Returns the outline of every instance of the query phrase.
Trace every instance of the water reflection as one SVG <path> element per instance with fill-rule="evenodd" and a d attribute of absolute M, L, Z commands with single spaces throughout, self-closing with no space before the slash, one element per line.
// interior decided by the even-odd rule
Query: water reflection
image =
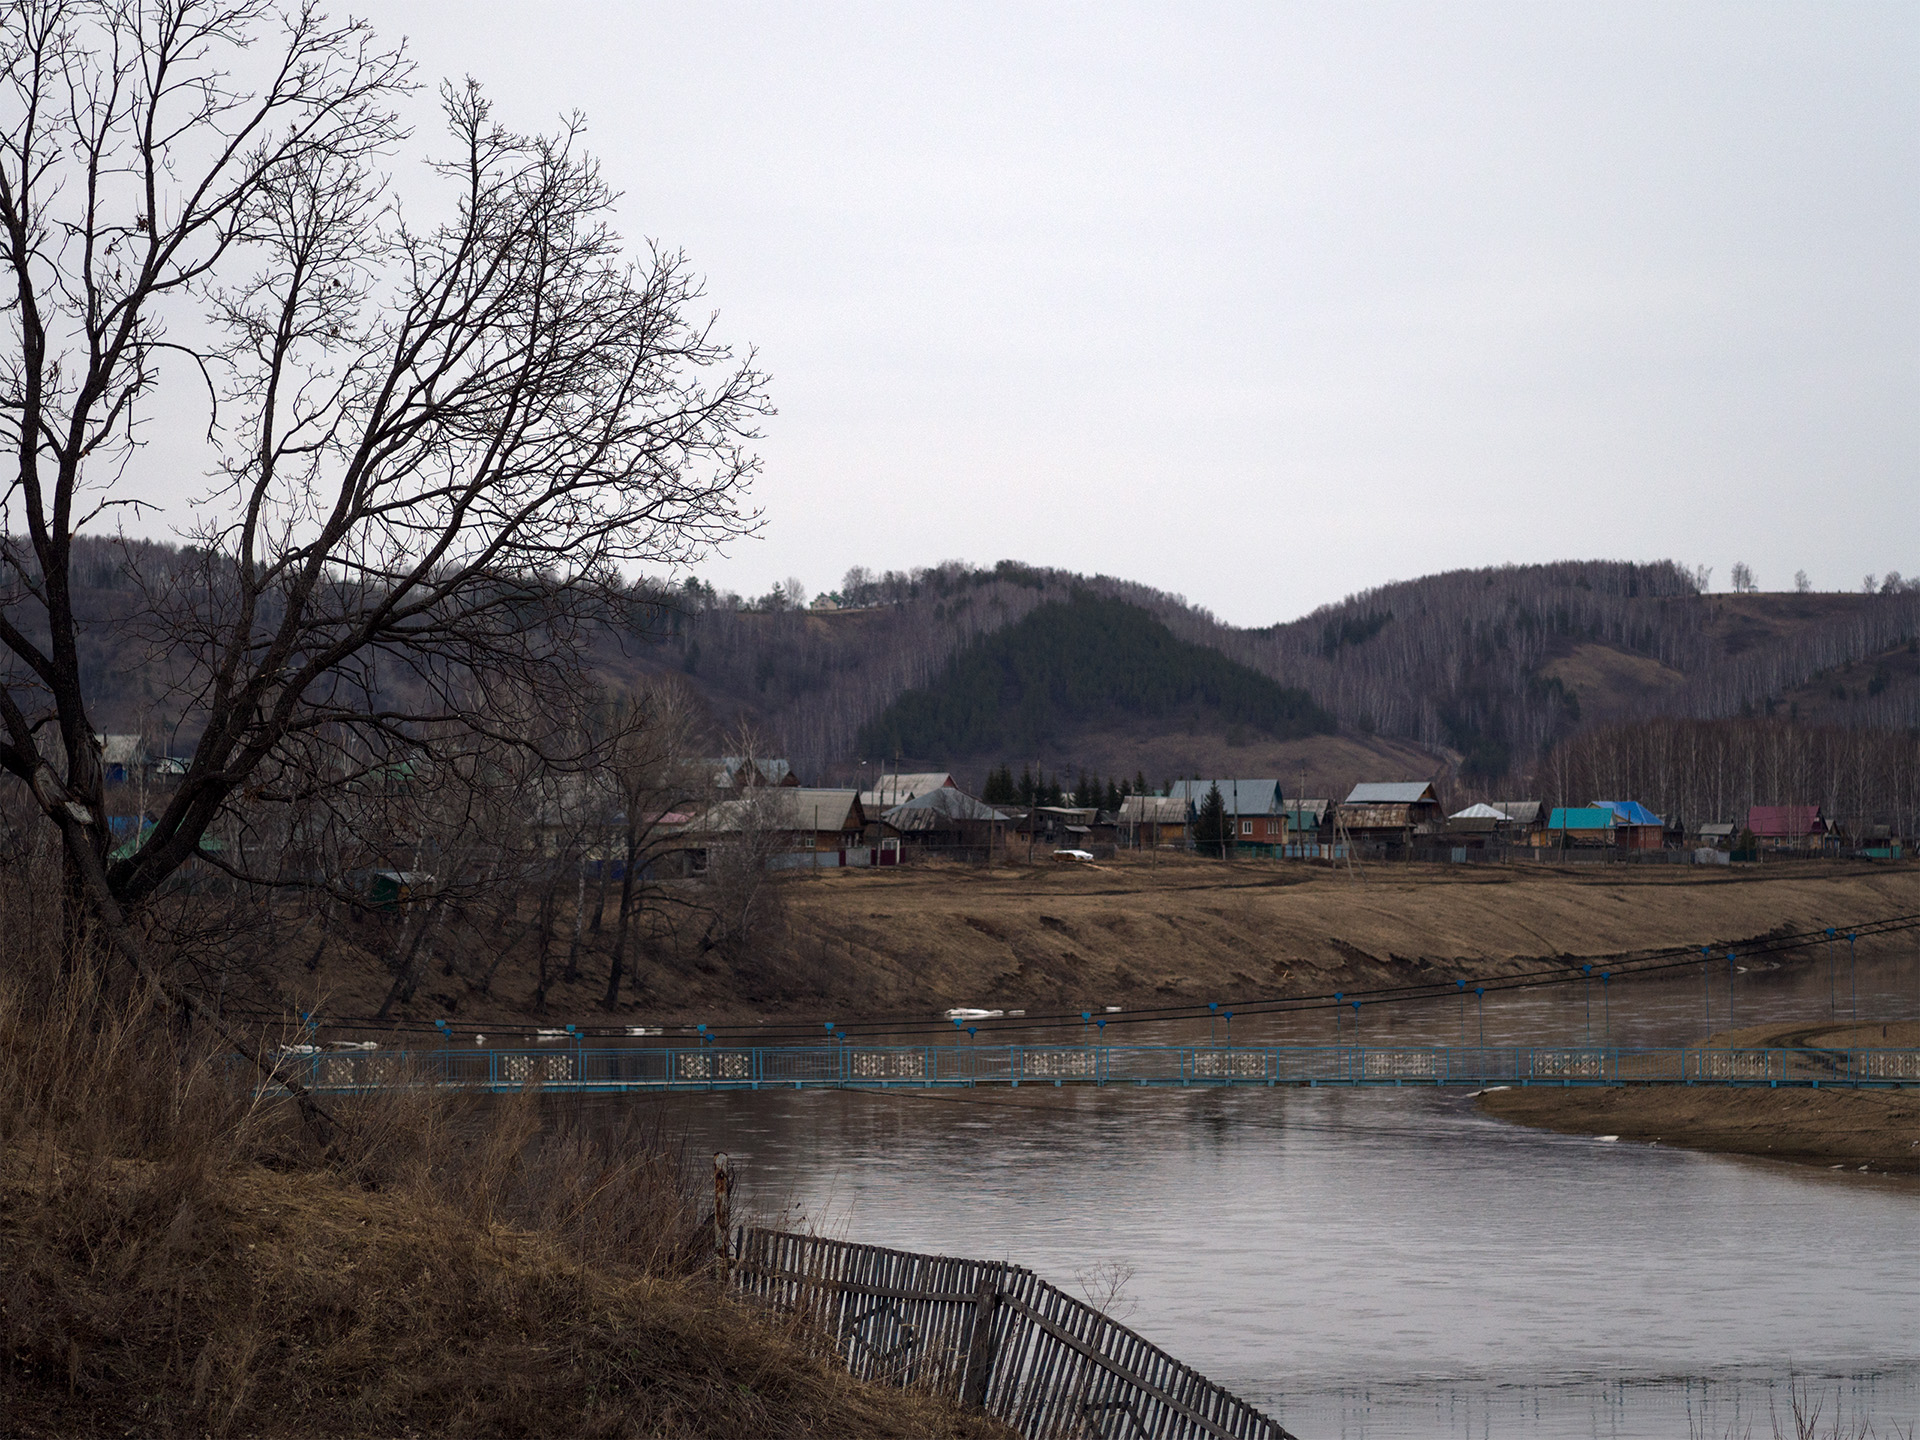
<path fill-rule="evenodd" d="M 664 1104 L 693 1143 L 745 1157 L 744 1198 L 866 1242 L 1015 1261 L 1068 1288 L 1098 1263 L 1131 1267 L 1129 1324 L 1309 1437 L 1604 1436 L 1770 1435 L 1769 1401 L 1785 1416 L 1788 1376 L 1804 1375 L 1881 1429 L 1920 1414 L 1920 1184 L 1542 1134 L 1485 1121 L 1459 1093 L 1412 1091 L 1022 1091 L 961 1093 L 801 1092 L 680 1096 L 638 1103 Z"/>

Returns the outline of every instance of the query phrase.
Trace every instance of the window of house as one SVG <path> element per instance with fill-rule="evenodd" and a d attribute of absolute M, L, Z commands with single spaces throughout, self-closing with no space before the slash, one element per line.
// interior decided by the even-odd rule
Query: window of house
<path fill-rule="evenodd" d="M 1241 823 L 1241 834 L 1245 836 L 1250 836 L 1253 832 L 1253 821 L 1244 819 Z"/>

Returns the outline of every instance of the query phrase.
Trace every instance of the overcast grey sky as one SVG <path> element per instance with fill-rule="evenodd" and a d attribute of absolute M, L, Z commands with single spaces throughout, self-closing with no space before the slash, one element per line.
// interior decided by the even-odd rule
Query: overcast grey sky
<path fill-rule="evenodd" d="M 1671 558 L 1714 565 L 1716 589 L 1741 558 L 1773 589 L 1803 566 L 1821 588 L 1856 588 L 1864 571 L 1920 571 L 1920 4 L 1331 2 L 1216 6 L 626 4 L 388 3 L 375 12 L 385 35 L 407 34 L 427 76 L 470 73 L 487 84 L 508 124 L 541 128 L 576 107 L 624 200 L 624 229 L 688 249 L 733 340 L 759 345 L 779 409 L 763 446 L 765 534 L 701 569 L 716 585 L 756 594 L 791 573 L 818 591 L 856 562 L 879 569 L 1005 557 L 1125 576 L 1177 591 L 1236 622 L 1264 625 L 1379 581 L 1461 566 L 1570 557 Z"/>

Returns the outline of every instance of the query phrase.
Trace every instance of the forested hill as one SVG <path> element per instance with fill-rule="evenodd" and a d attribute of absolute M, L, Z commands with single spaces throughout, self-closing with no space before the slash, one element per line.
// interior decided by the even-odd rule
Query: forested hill
<path fill-rule="evenodd" d="M 720 716 L 752 715 L 778 744 L 810 770 L 868 753 L 865 742 L 889 737 L 920 761 L 943 766 L 962 752 L 905 745 L 906 731 L 871 728 L 905 692 L 934 688 L 963 650 L 1079 593 L 1130 603 L 1162 623 L 1176 640 L 1213 651 L 1310 699 L 1357 742 L 1392 741 L 1450 755 L 1465 779 L 1488 785 L 1527 774 L 1551 747 L 1599 724 L 1657 716 L 1703 719 L 1771 715 L 1827 726 L 1892 730 L 1920 726 L 1920 679 L 1912 646 L 1920 632 L 1920 588 L 1891 576 L 1871 593 L 1702 593 L 1692 573 L 1677 564 L 1586 561 L 1450 572 L 1361 592 L 1292 622 L 1261 628 L 1231 627 L 1183 599 L 1136 583 L 1003 563 L 987 569 L 955 564 L 904 574 L 850 573 L 832 610 L 794 608 L 783 593 L 753 601 L 692 591 L 678 596 L 652 663 L 690 676 Z M 1000 743 L 1000 756 L 1020 758 L 1029 742 L 1010 733 Z M 1130 771 L 1136 761 L 1116 751 L 1109 763 Z M 1190 711 L 1178 717 L 1183 734 L 1201 721 Z M 1048 764 L 1077 758 L 1055 751 Z"/>
<path fill-rule="evenodd" d="M 1451 762 L 1461 779 L 1484 786 L 1527 776 L 1554 747 L 1615 721 L 1754 717 L 1850 732 L 1920 730 L 1920 584 L 1885 576 L 1870 593 L 1704 593 L 1682 566 L 1591 561 L 1450 572 L 1361 592 L 1292 622 L 1261 628 L 1233 628 L 1180 597 L 1124 580 L 1001 563 L 986 569 L 956 563 L 905 574 L 850 573 L 832 608 L 798 607 L 781 591 L 751 602 L 693 586 L 667 591 L 642 581 L 585 641 L 593 664 L 614 681 L 641 671 L 679 675 L 699 692 L 718 728 L 746 717 L 811 777 L 844 762 L 898 752 L 935 767 L 971 756 L 1179 774 L 1198 766 L 1280 763 L 1273 747 L 1228 753 L 1235 732 L 1283 737 L 1335 723 L 1343 751 L 1371 776 Z M 93 538 L 76 545 L 74 581 L 84 663 L 100 729 L 174 735 L 180 663 L 146 644 L 139 618 L 191 555 L 164 545 Z M 1110 731 L 1099 751 L 1072 748 L 1096 718 Z M 404 666 L 383 670 L 382 685 L 402 684 Z M 33 631 L 31 606 L 9 617 Z M 1137 754 L 1153 732 L 1166 744 Z"/>
<path fill-rule="evenodd" d="M 1039 605 L 1020 620 L 959 652 L 932 684 L 904 692 L 861 729 L 855 745 L 861 754 L 876 756 L 991 756 L 1057 749 L 1075 733 L 1157 722 L 1248 729 L 1268 738 L 1289 739 L 1335 730 L 1335 720 L 1307 694 L 1230 660 L 1217 651 L 1176 638 L 1162 622 L 1135 604 L 1077 589 L 1067 599 Z"/>

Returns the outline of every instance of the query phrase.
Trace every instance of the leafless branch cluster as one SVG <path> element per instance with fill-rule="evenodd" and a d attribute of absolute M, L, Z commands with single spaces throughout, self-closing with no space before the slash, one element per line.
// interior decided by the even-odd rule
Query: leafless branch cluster
<path fill-rule="evenodd" d="M 399 114 L 414 85 L 410 63 L 365 26 L 267 0 L 164 0 L 154 5 L 27 0 L 9 7 L 0 34 L 0 253 L 7 275 L 0 342 L 0 429 L 18 458 L 0 489 L 0 768 L 25 783 L 64 839 L 72 881 L 106 917 L 142 903 L 250 799 L 311 807 L 316 787 L 362 777 L 414 747 L 558 743 L 574 731 L 552 718 L 582 686 L 586 640 L 627 604 L 621 568 L 674 566 L 756 523 L 742 503 L 765 380 L 717 340 L 684 256 L 658 247 L 634 261 L 611 226 L 612 195 L 572 124 L 551 137 L 506 131 L 473 83 L 442 89 L 443 137 L 420 220 L 404 207 L 387 173 L 408 142 Z M 189 550 L 153 565 L 126 551 L 137 586 L 119 640 L 165 657 L 171 732 L 192 739 L 191 765 L 136 845 L 111 851 L 73 570 L 86 527 L 143 497 L 141 426 L 156 412 L 208 405 L 207 475 Z"/>

